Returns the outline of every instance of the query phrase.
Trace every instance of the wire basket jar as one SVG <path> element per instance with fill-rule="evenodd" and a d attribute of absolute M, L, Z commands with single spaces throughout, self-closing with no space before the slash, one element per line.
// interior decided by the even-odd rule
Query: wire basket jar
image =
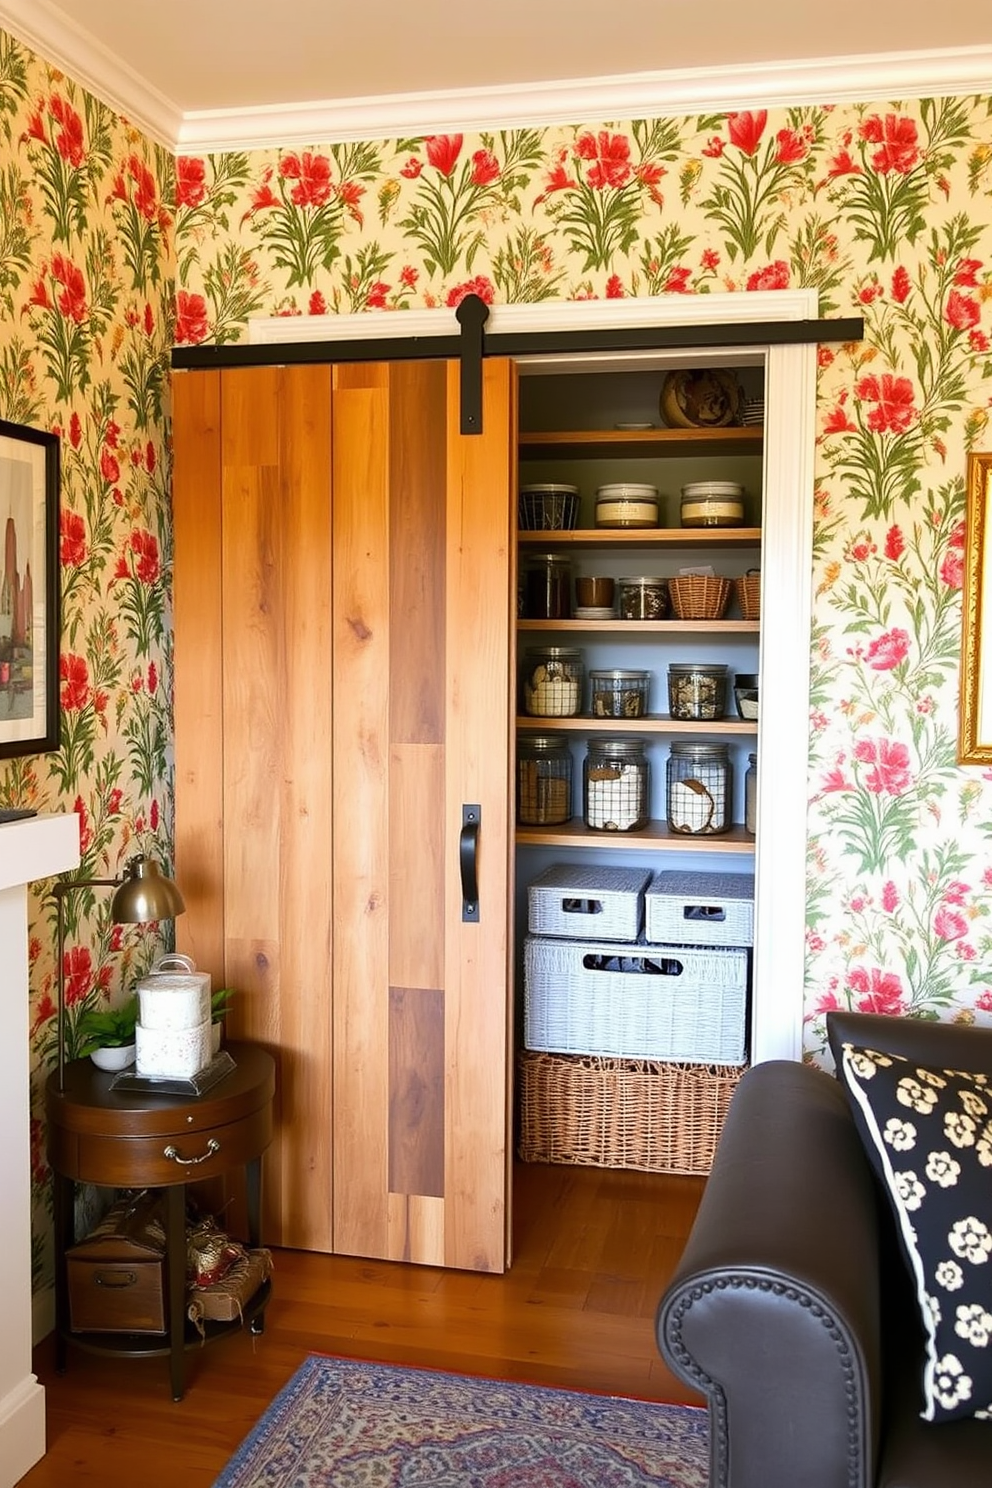
<path fill-rule="evenodd" d="M 572 756 L 565 736 L 558 734 L 519 736 L 517 746 L 517 822 L 524 825 L 558 825 L 568 822 L 572 815 Z"/>
<path fill-rule="evenodd" d="M 632 719 L 644 717 L 648 711 L 648 695 L 651 672 L 620 669 L 590 670 L 590 711 L 594 718 Z"/>
<path fill-rule="evenodd" d="M 668 827 L 671 831 L 686 835 L 712 835 L 729 831 L 732 825 L 731 818 L 733 776 L 727 745 L 676 742 L 671 745 L 666 771 Z"/>
<path fill-rule="evenodd" d="M 545 483 L 524 486 L 520 488 L 518 499 L 518 528 L 523 531 L 546 530 L 568 530 L 576 528 L 579 509 L 579 492 L 577 486 L 561 483 Z"/>
<path fill-rule="evenodd" d="M 583 768 L 583 787 L 586 825 L 591 829 L 607 831 L 633 831 L 644 827 L 648 820 L 649 786 L 649 765 L 644 753 L 643 740 L 610 738 L 589 741 Z"/>
<path fill-rule="evenodd" d="M 565 717 L 577 715 L 581 711 L 584 673 L 582 654 L 580 649 L 551 646 L 527 649 L 523 677 L 523 707 L 528 715 L 546 717 Z"/>
<path fill-rule="evenodd" d="M 669 712 L 673 719 L 693 721 L 723 720 L 726 707 L 727 677 L 728 668 L 725 664 L 672 663 L 668 667 Z"/>

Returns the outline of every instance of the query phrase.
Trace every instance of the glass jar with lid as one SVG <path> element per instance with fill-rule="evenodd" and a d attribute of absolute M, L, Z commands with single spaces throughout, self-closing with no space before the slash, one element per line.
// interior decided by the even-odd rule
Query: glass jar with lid
<path fill-rule="evenodd" d="M 730 831 L 733 793 L 732 769 L 727 745 L 676 742 L 671 745 L 666 771 L 668 827 L 674 832 L 687 835 L 710 835 Z"/>
<path fill-rule="evenodd" d="M 651 673 L 647 671 L 624 669 L 592 669 L 590 673 L 590 711 L 594 717 L 601 718 L 631 719 L 645 717 L 648 711 L 648 698 Z"/>
<path fill-rule="evenodd" d="M 637 830 L 647 825 L 649 806 L 649 767 L 642 740 L 629 738 L 610 737 L 589 740 L 583 768 L 583 788 L 586 825 L 591 829 L 616 832 Z"/>
<path fill-rule="evenodd" d="M 528 715 L 546 717 L 565 717 L 577 715 L 581 711 L 584 676 L 583 656 L 580 649 L 553 646 L 526 649 L 523 673 L 523 708 Z"/>
<path fill-rule="evenodd" d="M 571 565 L 568 559 L 562 555 L 554 553 L 544 553 L 529 557 L 526 564 L 524 589 L 526 618 L 537 619 L 570 619 Z"/>
<path fill-rule="evenodd" d="M 619 578 L 619 617 L 624 620 L 660 620 L 666 618 L 670 611 L 670 604 L 667 579 L 662 577 L 642 576 L 629 576 Z"/>
<path fill-rule="evenodd" d="M 595 526 L 601 528 L 644 528 L 657 527 L 659 523 L 659 501 L 657 488 L 652 485 L 622 482 L 605 485 L 597 489 L 595 501 Z"/>
<path fill-rule="evenodd" d="M 669 665 L 668 676 L 669 708 L 670 716 L 674 719 L 689 721 L 709 721 L 721 719 L 725 716 L 728 668 L 725 664 L 679 663 L 674 662 Z"/>
<path fill-rule="evenodd" d="M 572 814 L 572 756 L 566 737 L 560 734 L 528 734 L 517 737 L 517 785 L 516 806 L 517 822 L 523 825 L 560 825 L 570 821 Z"/>
<path fill-rule="evenodd" d="M 686 528 L 743 526 L 744 520 L 744 487 L 738 483 L 722 481 L 705 481 L 684 485 L 681 490 L 680 517 L 681 526 Z"/>

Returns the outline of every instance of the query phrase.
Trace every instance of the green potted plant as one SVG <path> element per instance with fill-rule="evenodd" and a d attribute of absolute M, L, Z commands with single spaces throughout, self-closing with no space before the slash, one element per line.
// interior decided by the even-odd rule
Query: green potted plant
<path fill-rule="evenodd" d="M 120 1070 L 133 1062 L 135 1054 L 135 1032 L 139 1008 L 137 997 L 133 995 L 120 1006 L 105 1008 L 87 1007 L 82 1010 L 76 1024 L 76 1040 L 79 1057 L 90 1056 L 97 1066 L 104 1069 Z"/>
<path fill-rule="evenodd" d="M 234 988 L 221 988 L 212 992 L 211 999 L 212 1046 L 214 1054 L 218 1051 L 222 1042 L 224 1021 L 230 1010 L 235 995 Z"/>

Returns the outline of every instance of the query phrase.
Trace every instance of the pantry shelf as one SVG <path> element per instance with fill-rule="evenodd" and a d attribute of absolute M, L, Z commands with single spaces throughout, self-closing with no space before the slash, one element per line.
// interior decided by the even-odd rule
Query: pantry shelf
<path fill-rule="evenodd" d="M 535 432 L 522 431 L 519 436 L 519 450 L 523 458 L 561 458 L 567 455 L 588 457 L 600 453 L 611 457 L 692 456 L 710 454 L 761 454 L 765 431 L 758 425 L 754 426 L 701 429 L 660 428 L 647 430 L 563 430 Z"/>
<path fill-rule="evenodd" d="M 532 730 L 539 733 L 560 732 L 618 732 L 623 734 L 644 733 L 649 735 L 664 734 L 715 736 L 724 735 L 757 736 L 757 720 L 726 719 L 715 721 L 686 721 L 655 714 L 636 718 L 603 718 L 590 715 L 565 717 L 521 715 L 516 718 L 516 726 L 520 731 Z"/>
<path fill-rule="evenodd" d="M 517 539 L 523 548 L 536 547 L 546 551 L 562 548 L 586 549 L 683 547 L 695 550 L 756 547 L 761 541 L 761 529 L 757 527 L 721 528 L 617 528 L 520 530 Z"/>
<path fill-rule="evenodd" d="M 637 633 L 664 634 L 759 634 L 760 621 L 745 621 L 740 619 L 718 620 L 621 621 L 612 618 L 604 620 L 572 620 L 522 619 L 517 622 L 517 630 L 537 632 L 607 632 L 617 638 Z"/>
<path fill-rule="evenodd" d="M 675 832 L 664 822 L 653 822 L 637 832 L 611 832 L 588 828 L 579 820 L 562 826 L 546 827 L 516 827 L 516 841 L 518 845 L 570 848 L 585 848 L 595 846 L 602 850 L 693 853 L 715 854 L 754 854 L 755 838 L 745 831 L 743 825 L 734 826 L 729 832 L 717 835 L 694 835 Z"/>

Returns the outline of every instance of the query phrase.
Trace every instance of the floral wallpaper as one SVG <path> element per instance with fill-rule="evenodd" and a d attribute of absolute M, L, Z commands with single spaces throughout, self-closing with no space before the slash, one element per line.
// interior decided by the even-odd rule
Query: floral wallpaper
<path fill-rule="evenodd" d="M 815 287 L 823 315 L 863 315 L 866 335 L 859 344 L 823 347 L 819 356 L 809 797 L 806 1045 L 808 1058 L 827 1063 L 823 1016 L 833 1006 L 992 1022 L 992 773 L 956 764 L 966 453 L 992 446 L 992 97 L 807 108 L 412 139 L 177 160 L 177 341 L 238 341 L 249 315 L 315 315 L 455 304 L 470 290 L 492 302 Z"/>
<path fill-rule="evenodd" d="M 174 283 L 172 158 L 66 77 L 0 31 L 0 418 L 59 433 L 61 456 L 60 562 L 63 609 L 60 666 L 61 740 L 56 752 L 0 761 L 0 805 L 28 805 L 42 812 L 76 811 L 81 820 L 81 878 L 116 878 L 132 855 L 145 850 L 169 870 L 172 847 L 170 564 L 171 551 L 167 417 Z M 164 946 L 158 929 L 110 925 L 110 892 L 94 888 L 66 897 L 67 1056 L 75 1054 L 77 1020 L 84 1009 L 113 1005 Z M 36 1283 L 46 1269 L 51 1204 L 42 1125 L 44 1080 L 56 1061 L 56 921 L 50 883 L 39 883 L 28 896 L 32 1089 L 32 1180 L 35 1209 L 33 1264 Z"/>
<path fill-rule="evenodd" d="M 153 852 L 168 871 L 172 850 L 169 347 L 242 340 L 251 315 L 325 315 L 455 304 L 471 290 L 492 303 L 813 286 L 823 315 L 863 315 L 863 342 L 821 348 L 818 387 L 808 854 L 807 1057 L 825 1063 L 823 1013 L 833 1005 L 991 1022 L 992 773 L 955 763 L 966 451 L 992 447 L 992 96 L 770 110 L 352 143 L 173 158 L 71 80 L 0 31 L 0 417 L 59 431 L 62 444 L 62 741 L 56 753 L 0 762 L 0 802 L 81 813 L 84 877 L 115 876 L 135 850 Z M 117 999 L 165 944 L 165 934 L 112 927 L 108 895 L 93 890 L 70 899 L 66 955 L 70 1050 L 80 1009 Z M 30 906 L 32 1057 L 35 1087 L 36 1277 L 43 1274 L 48 1223 L 40 1091 L 54 1058 L 54 910 L 48 885 L 37 885 Z"/>

